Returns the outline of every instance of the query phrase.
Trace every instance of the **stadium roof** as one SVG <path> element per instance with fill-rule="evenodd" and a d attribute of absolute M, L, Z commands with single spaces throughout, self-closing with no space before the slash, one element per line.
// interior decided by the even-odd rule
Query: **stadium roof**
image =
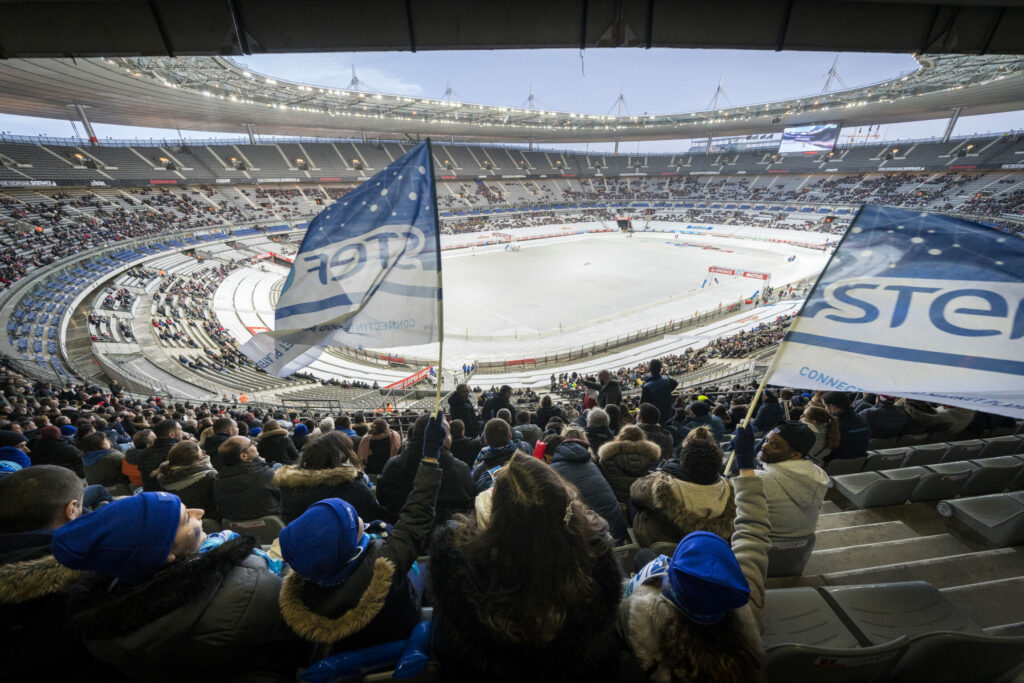
<path fill-rule="evenodd" d="M 919 55 L 917 71 L 881 83 L 807 97 L 718 110 L 665 114 L 616 116 L 498 106 L 327 88 L 283 81 L 255 73 L 220 57 L 126 57 L 95 59 L 13 59 L 0 62 L 0 113 L 55 118 L 76 116 L 69 106 L 82 104 L 92 122 L 215 132 L 242 131 L 251 123 L 260 134 L 309 137 L 430 135 L 469 141 L 500 141 L 587 142 L 693 138 L 781 131 L 787 125 L 832 121 L 851 126 L 942 118 L 961 106 L 968 115 L 1024 109 L 1024 59 L 1014 56 Z"/>
<path fill-rule="evenodd" d="M 367 51 L 524 48 L 654 47 L 941 53 L 1008 54 L 1024 52 L 1024 7 L 1019 0 L 721 0 L 710 2 L 682 2 L 678 0 L 480 0 L 339 2 L 335 0 L 152 0 L 4 0 L 0 25 L 0 58 L 133 56 L 214 55 L 316 51 Z"/>

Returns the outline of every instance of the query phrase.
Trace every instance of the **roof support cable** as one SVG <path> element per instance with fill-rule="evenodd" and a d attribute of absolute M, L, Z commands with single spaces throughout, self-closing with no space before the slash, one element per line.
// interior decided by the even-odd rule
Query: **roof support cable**
<path fill-rule="evenodd" d="M 244 55 L 252 55 L 243 23 L 239 11 L 236 0 L 227 0 L 230 15 L 232 19 L 233 25 L 240 51 Z"/>
<path fill-rule="evenodd" d="M 412 53 L 416 53 L 417 49 L 415 37 L 411 0 L 405 0 L 406 15 L 410 49 Z"/>
<path fill-rule="evenodd" d="M 155 24 L 168 57 L 174 58 L 176 55 L 171 43 L 165 24 L 159 12 L 156 1 L 151 0 L 149 3 L 150 10 Z"/>
<path fill-rule="evenodd" d="M 784 47 L 791 15 L 795 0 L 789 0 L 784 10 L 776 42 L 775 52 L 782 51 Z"/>
<path fill-rule="evenodd" d="M 992 42 L 1006 12 L 1006 7 L 1004 6 L 999 8 L 995 20 L 983 46 L 978 55 L 983 55 L 987 54 Z"/>

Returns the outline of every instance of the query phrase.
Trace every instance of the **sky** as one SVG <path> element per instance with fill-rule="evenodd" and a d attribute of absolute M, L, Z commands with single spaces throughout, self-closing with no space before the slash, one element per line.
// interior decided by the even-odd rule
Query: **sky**
<path fill-rule="evenodd" d="M 536 108 L 602 114 L 637 114 L 657 114 L 703 110 L 710 105 L 720 82 L 719 106 L 738 106 L 821 93 L 837 53 L 622 48 L 618 49 L 466 51 L 257 55 L 234 59 L 251 70 L 283 80 L 337 88 L 348 88 L 354 69 L 364 89 L 382 93 L 444 98 L 450 83 L 453 100 L 501 106 L 526 106 L 532 87 Z M 896 77 L 915 69 L 916 63 L 910 55 L 841 53 L 836 66 L 839 77 L 831 89 L 860 86 Z M 74 137 L 85 133 L 69 121 L 0 115 L 0 131 L 16 134 Z M 953 134 L 967 134 L 1024 129 L 1024 111 L 972 117 L 967 109 Z M 944 132 L 946 120 L 887 125 L 877 132 L 883 140 L 936 137 Z M 178 138 L 178 131 L 95 124 L 98 138 Z M 684 151 L 690 144 L 680 141 L 654 141 L 624 144 L 620 149 L 653 152 Z M 237 136 L 244 132 L 227 130 L 221 134 L 181 131 L 185 138 Z M 611 146 L 589 145 L 592 150 Z"/>

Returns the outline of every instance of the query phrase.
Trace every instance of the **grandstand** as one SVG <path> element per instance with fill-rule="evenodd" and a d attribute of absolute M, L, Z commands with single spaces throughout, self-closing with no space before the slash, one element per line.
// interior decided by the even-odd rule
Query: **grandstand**
<path fill-rule="evenodd" d="M 676 383 L 671 405 L 681 426 L 699 396 L 724 413 L 745 408 L 810 287 L 862 203 L 954 215 L 1024 239 L 1024 131 L 900 141 L 843 143 L 822 154 L 782 154 L 775 139 L 731 149 L 712 146 L 711 134 L 775 133 L 786 123 L 834 120 L 850 125 L 940 117 L 970 101 L 978 112 L 1013 111 L 1024 101 L 1024 64 L 1017 55 L 918 55 L 919 69 L 905 78 L 813 97 L 767 103 L 762 111 L 691 112 L 644 117 L 602 117 L 570 112 L 537 112 L 381 95 L 372 97 L 268 79 L 219 56 L 128 56 L 2 61 L 0 112 L 46 114 L 101 87 L 87 110 L 93 122 L 186 123 L 194 130 L 250 127 L 239 139 L 105 141 L 0 135 L 0 358 L 6 421 L 61 413 L 45 402 L 59 395 L 67 412 L 128 422 L 108 405 L 132 411 L 156 426 L 159 413 L 187 424 L 199 439 L 198 421 L 231 414 L 244 428 L 275 418 L 291 435 L 299 419 L 381 416 L 408 443 L 416 417 L 433 408 L 436 390 L 445 406 L 461 382 L 472 385 L 470 415 L 510 386 L 511 406 L 537 424 L 549 398 L 569 421 L 597 402 L 585 382 L 604 371 L 621 387 L 622 427 L 638 413 L 652 357 Z M 769 681 L 1024 680 L 1024 422 L 975 411 L 953 418 L 949 407 L 898 403 L 907 423 L 895 435 L 873 436 L 859 456 L 823 461 L 829 488 L 810 536 L 771 540 L 763 621 L 764 672 Z M 273 309 L 310 219 L 406 152 L 421 133 L 444 138 L 432 147 L 444 258 L 478 263 L 457 285 L 465 310 L 448 315 L 445 367 L 435 367 L 435 348 L 331 348 L 300 373 L 277 379 L 239 352 L 240 343 L 273 325 Z M 663 285 L 672 267 L 699 283 L 718 258 L 761 270 L 760 257 L 769 283 L 721 282 L 657 298 L 642 286 L 574 305 L 572 284 L 548 284 L 550 291 L 516 288 L 524 305 L 505 300 L 514 278 L 548 271 L 601 243 L 616 251 L 620 268 L 633 252 L 644 255 L 647 275 Z M 680 138 L 683 130 L 694 146 L 669 154 L 617 154 L 620 140 Z M 207 527 L 249 529 L 269 551 L 283 521 L 271 517 L 215 520 Z M 585 295 L 628 282 L 611 268 L 576 282 Z M 627 575 L 642 548 L 632 527 L 613 552 Z M 575 141 L 615 141 L 617 153 L 589 153 L 552 146 Z M 621 680 L 647 680 L 628 654 Z M 785 401 L 787 415 L 810 408 L 798 393 Z M 636 235 L 619 235 L 616 216 L 632 217 Z M 123 106 L 119 88 L 138 94 L 138 110 Z M 462 104 L 467 112 L 458 122 L 440 119 Z M 671 556 L 676 542 L 645 545 Z M 392 680 L 389 672 L 361 675 L 361 680 Z M 492 290 L 480 282 L 490 271 L 499 276 Z M 656 264 L 652 244 L 674 261 Z M 549 316 L 573 307 L 579 320 Z M 240 111 L 238 102 L 261 104 L 257 113 Z"/>

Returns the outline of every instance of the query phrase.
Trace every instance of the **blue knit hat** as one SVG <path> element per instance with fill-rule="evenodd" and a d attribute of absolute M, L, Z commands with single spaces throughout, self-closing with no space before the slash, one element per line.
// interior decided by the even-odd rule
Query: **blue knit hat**
<path fill-rule="evenodd" d="M 348 502 L 338 498 L 331 498 L 317 502 L 284 528 L 278 536 L 283 558 L 292 568 L 305 578 L 324 586 L 336 585 L 343 582 L 351 572 L 353 562 L 361 557 L 366 545 L 360 543 L 358 514 Z"/>
<path fill-rule="evenodd" d="M 26 468 L 31 466 L 31 461 L 29 456 L 23 451 L 13 446 L 5 446 L 0 447 L 0 460 L 16 463 L 22 468 Z"/>
<path fill-rule="evenodd" d="M 669 569 L 662 583 L 662 594 L 691 621 L 704 625 L 716 623 L 730 611 L 743 606 L 749 601 L 750 591 L 749 585 L 729 544 L 717 534 L 701 531 L 689 533 L 679 544 L 673 555 Z"/>
<path fill-rule="evenodd" d="M 306 425 L 302 423 L 299 423 L 294 426 L 294 434 L 299 435 L 308 435 L 308 429 Z"/>
<path fill-rule="evenodd" d="M 165 565 L 174 542 L 181 516 L 181 501 L 177 496 L 163 492 L 147 492 L 135 496 L 119 499 L 62 526 L 54 533 L 51 548 L 54 557 L 62 564 L 72 569 L 92 571 L 133 583 L 142 581 Z"/>
<path fill-rule="evenodd" d="M 77 428 L 69 424 L 61 426 L 60 430 L 62 436 L 72 438 L 76 436 L 77 432 Z"/>
<path fill-rule="evenodd" d="M 260 435 L 262 431 L 262 428 L 258 427 L 254 427 L 249 430 L 248 435 L 250 437 L 255 437 Z"/>

